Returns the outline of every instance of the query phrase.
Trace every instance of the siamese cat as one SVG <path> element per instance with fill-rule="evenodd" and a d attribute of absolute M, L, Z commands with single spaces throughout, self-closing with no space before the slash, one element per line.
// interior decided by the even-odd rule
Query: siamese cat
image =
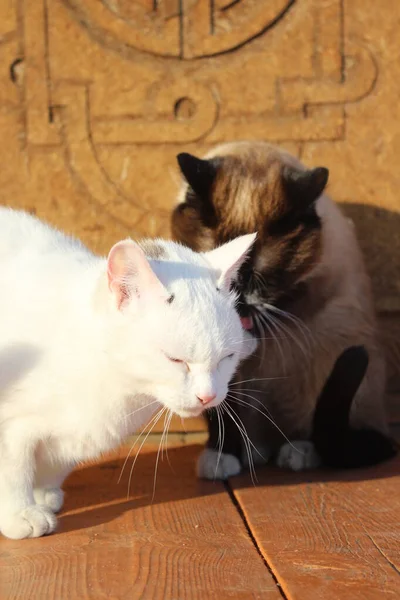
<path fill-rule="evenodd" d="M 224 415 L 225 437 L 220 457 L 219 421 L 212 412 L 208 414 L 209 441 L 198 463 L 198 475 L 208 478 L 225 478 L 236 474 L 249 463 L 263 463 L 275 457 L 278 465 L 298 470 L 317 466 L 327 455 L 320 443 L 316 452 L 312 438 L 312 428 L 316 404 L 339 356 L 350 346 L 363 346 L 369 357 L 368 367 L 351 405 L 349 426 L 355 430 L 365 429 L 374 431 L 383 440 L 387 440 L 388 428 L 384 407 L 385 361 L 379 342 L 370 285 L 353 224 L 325 193 L 329 172 L 325 167 L 307 168 L 295 157 L 273 145 L 261 142 L 237 142 L 216 147 L 203 159 L 185 153 L 177 156 L 184 181 L 172 218 L 173 238 L 198 251 L 209 251 L 240 235 L 256 231 L 257 239 L 239 272 L 233 288 L 239 295 L 238 307 L 243 327 L 259 341 L 259 348 L 241 367 L 227 397 L 228 409 Z M 338 467 L 364 465 L 366 455 L 369 463 L 380 462 L 387 454 L 379 444 L 370 447 L 368 438 L 358 437 L 357 453 L 347 452 L 353 447 L 338 437 L 333 440 L 329 453 Z M 244 429 L 251 440 L 243 442 Z M 239 424 L 241 432 L 233 422 L 233 418 Z"/>

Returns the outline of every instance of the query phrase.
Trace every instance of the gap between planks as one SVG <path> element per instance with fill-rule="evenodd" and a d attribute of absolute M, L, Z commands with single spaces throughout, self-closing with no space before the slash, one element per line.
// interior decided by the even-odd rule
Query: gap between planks
<path fill-rule="evenodd" d="M 281 585 L 278 580 L 272 568 L 264 554 L 261 547 L 258 543 L 244 512 L 228 480 L 223 482 L 228 495 L 242 521 L 244 526 L 251 541 L 257 552 L 261 558 L 266 568 L 270 574 L 276 585 L 277 589 L 283 599 L 287 600 L 287 597 L 284 592 Z"/>

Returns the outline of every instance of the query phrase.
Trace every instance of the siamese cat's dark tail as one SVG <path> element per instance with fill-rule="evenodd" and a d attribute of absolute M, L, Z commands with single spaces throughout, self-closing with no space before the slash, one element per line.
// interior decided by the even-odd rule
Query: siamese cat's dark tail
<path fill-rule="evenodd" d="M 365 375 L 369 360 L 368 354 L 363 346 L 355 346 L 347 349 L 338 358 L 318 400 L 314 416 L 312 438 L 316 449 L 325 465 L 337 468 L 352 468 L 369 466 L 379 463 L 395 456 L 396 452 L 396 447 L 394 442 L 382 434 L 372 429 L 353 429 L 349 423 L 350 411 L 353 399 Z"/>

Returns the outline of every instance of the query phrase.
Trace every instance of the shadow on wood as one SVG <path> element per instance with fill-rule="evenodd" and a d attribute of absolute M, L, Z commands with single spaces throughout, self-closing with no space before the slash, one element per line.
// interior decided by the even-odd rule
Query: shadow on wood
<path fill-rule="evenodd" d="M 195 474 L 195 459 L 201 450 L 201 446 L 171 448 L 168 452 L 170 465 L 164 456 L 164 460 L 159 462 L 156 475 L 157 451 L 144 448 L 136 463 L 133 471 L 129 497 L 128 492 L 129 475 L 134 458 L 128 460 L 119 484 L 118 480 L 124 463 L 127 449 L 121 452 L 120 457 L 94 465 L 82 467 L 71 474 L 66 483 L 66 502 L 60 517 L 60 525 L 55 537 L 68 531 L 90 528 L 112 521 L 127 512 L 131 512 L 165 503 L 183 502 L 196 498 L 209 497 L 212 504 L 212 496 L 223 493 L 226 489 L 221 482 L 198 480 Z M 400 475 L 400 459 L 395 459 L 375 467 L 356 470 L 342 471 L 320 469 L 296 473 L 271 466 L 257 468 L 258 483 L 253 484 L 246 473 L 239 477 L 231 479 L 237 489 L 243 487 L 295 486 L 306 483 L 351 482 L 386 479 Z"/>

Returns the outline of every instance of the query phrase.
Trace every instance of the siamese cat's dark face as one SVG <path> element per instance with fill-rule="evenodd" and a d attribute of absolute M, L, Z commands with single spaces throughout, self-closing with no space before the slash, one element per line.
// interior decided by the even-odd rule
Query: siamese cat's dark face
<path fill-rule="evenodd" d="M 248 259 L 241 268 L 236 286 L 240 296 L 239 312 L 245 317 L 252 307 L 260 310 L 266 304 L 278 307 L 293 299 L 302 287 L 302 282 L 319 261 L 322 249 L 321 222 L 316 209 L 316 201 L 322 193 L 328 181 L 328 169 L 321 167 L 307 170 L 289 155 L 269 145 L 255 142 L 228 145 L 226 153 L 207 159 L 200 159 L 188 154 L 178 154 L 178 162 L 187 185 L 183 202 L 176 207 L 172 216 L 172 230 L 174 238 L 197 251 L 209 250 L 241 234 L 257 232 L 257 239 Z"/>

